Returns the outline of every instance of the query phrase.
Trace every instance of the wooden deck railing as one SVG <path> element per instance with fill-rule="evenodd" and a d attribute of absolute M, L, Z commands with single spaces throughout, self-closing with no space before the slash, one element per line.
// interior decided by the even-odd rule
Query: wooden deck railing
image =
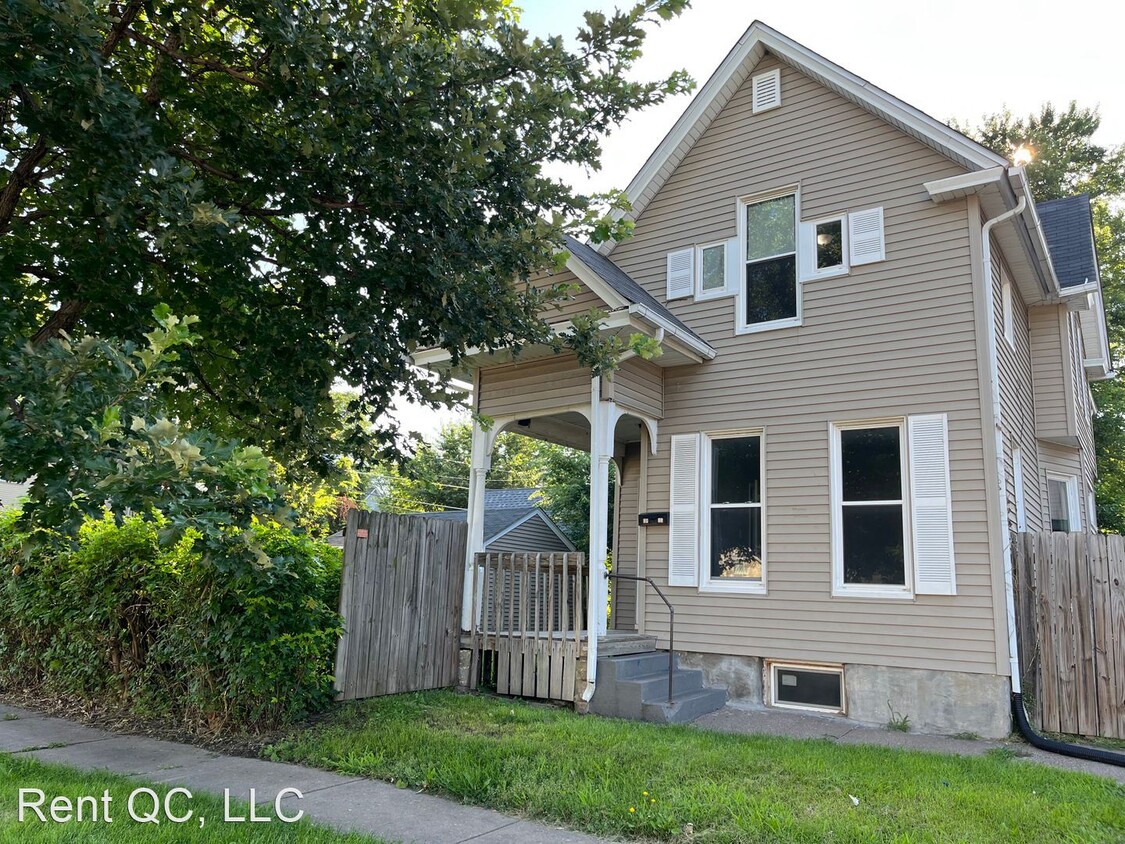
<path fill-rule="evenodd" d="M 586 611 L 588 596 L 588 570 L 584 553 L 539 553 L 478 553 L 473 571 L 473 593 L 478 604 L 471 623 L 474 677 L 491 674 L 498 693 L 570 701 L 574 699 L 577 662 L 586 652 Z"/>

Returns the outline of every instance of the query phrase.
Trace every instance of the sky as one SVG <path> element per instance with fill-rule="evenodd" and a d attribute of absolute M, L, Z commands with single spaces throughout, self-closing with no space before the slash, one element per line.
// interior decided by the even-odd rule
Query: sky
<path fill-rule="evenodd" d="M 1097 140 L 1111 146 L 1125 141 L 1125 4 L 1117 0 L 1093 0 L 1001 2 L 994 0 L 834 0 L 694 0 L 690 9 L 650 34 L 635 70 L 636 78 L 655 79 L 685 68 L 701 87 L 748 26 L 757 18 L 819 54 L 938 119 L 977 123 L 981 116 L 1007 108 L 1019 116 L 1032 113 L 1048 100 L 1064 107 L 1070 100 L 1100 109 L 1103 122 Z M 625 187 L 691 100 L 687 94 L 636 115 L 604 140 L 603 169 L 593 174 L 577 171 L 564 174 L 579 190 L 596 191 Z M 516 0 L 523 7 L 522 24 L 535 35 L 561 34 L 570 38 L 582 23 L 582 12 L 590 8 L 608 12 L 633 0 Z M 452 416 L 402 406 L 397 414 L 405 428 L 427 434 Z"/>

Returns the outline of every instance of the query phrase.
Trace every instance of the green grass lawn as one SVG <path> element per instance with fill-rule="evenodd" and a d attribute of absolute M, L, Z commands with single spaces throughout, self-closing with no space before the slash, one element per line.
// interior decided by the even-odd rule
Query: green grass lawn
<path fill-rule="evenodd" d="M 685 826 L 691 823 L 694 842 L 984 842 L 1125 841 L 1125 788 L 1105 779 L 1031 764 L 1004 755 L 964 757 L 808 740 L 722 734 L 689 727 L 668 727 L 575 715 L 568 711 L 496 698 L 429 692 L 342 705 L 324 724 L 299 732 L 267 752 L 272 757 L 440 792 L 474 803 L 558 822 L 600 835 L 686 841 Z"/>
<path fill-rule="evenodd" d="M 173 785 L 155 785 L 104 772 L 88 773 L 57 765 L 47 765 L 25 758 L 0 753 L 0 842 L 109 842 L 116 844 L 179 842 L 300 842 L 304 844 L 380 844 L 370 837 L 343 834 L 312 825 L 303 820 L 298 823 L 223 823 L 223 800 L 194 793 L 190 804 L 181 797 L 174 797 L 171 807 L 181 817 L 187 807 L 195 812 L 192 822 L 177 824 L 162 820 L 159 825 L 138 823 L 128 818 L 127 803 L 130 792 L 141 786 L 151 787 L 162 798 Z M 49 807 L 51 799 L 58 795 L 76 798 L 83 795 L 101 796 L 108 788 L 113 799 L 110 808 L 111 823 L 87 821 L 63 823 L 52 823 Z M 20 788 L 37 788 L 45 792 L 44 812 L 49 822 L 44 823 L 25 812 L 25 822 L 18 821 L 18 792 Z M 242 817 L 247 817 L 245 804 L 240 804 Z M 205 825 L 200 829 L 199 816 L 205 817 Z"/>

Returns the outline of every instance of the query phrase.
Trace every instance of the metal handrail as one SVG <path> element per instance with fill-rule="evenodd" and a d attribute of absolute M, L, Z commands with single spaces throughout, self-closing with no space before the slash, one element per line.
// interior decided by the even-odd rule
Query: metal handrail
<path fill-rule="evenodd" d="M 675 608 L 652 578 L 606 572 L 607 579 L 623 579 L 638 582 L 648 583 L 665 604 L 669 613 L 669 647 L 668 670 L 668 703 L 673 703 L 674 646 L 674 626 Z"/>

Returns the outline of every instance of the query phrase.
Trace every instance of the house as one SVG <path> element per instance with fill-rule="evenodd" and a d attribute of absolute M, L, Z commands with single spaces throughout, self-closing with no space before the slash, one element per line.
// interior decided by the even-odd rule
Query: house
<path fill-rule="evenodd" d="M 539 490 L 531 488 L 486 490 L 484 495 L 483 534 L 483 550 L 499 552 L 527 551 L 544 552 L 566 552 L 575 550 L 575 546 L 552 518 L 534 499 Z M 462 510 L 445 511 L 415 514 L 421 518 L 465 522 L 468 513 Z M 327 542 L 338 547 L 344 547 L 344 535 L 342 531 L 328 537 Z"/>
<path fill-rule="evenodd" d="M 1007 735 L 1016 656 L 1010 546 L 1011 531 L 1095 531 L 1091 381 L 1113 377 L 1087 197 L 1036 203 L 1023 169 L 760 22 L 751 25 L 629 185 L 634 236 L 595 248 L 569 239 L 567 268 L 549 279 L 577 284 L 580 292 L 546 317 L 563 333 L 573 315 L 601 308 L 604 334 L 642 333 L 659 341 L 663 354 L 650 360 L 628 355 L 613 374 L 595 378 L 570 355 L 530 346 L 517 357 L 473 352 L 453 371 L 442 348 L 418 353 L 418 364 L 473 383 L 476 410 L 496 423 L 474 432 L 468 572 L 483 544 L 482 499 L 491 443 L 506 428 L 591 451 L 591 595 L 606 595 L 606 478 L 610 459 L 619 468 L 615 572 L 650 578 L 653 585 L 619 582 L 609 630 L 603 600 L 590 600 L 583 702 L 595 700 L 610 663 L 598 658 L 617 635 L 638 631 L 669 647 L 670 616 L 657 588 L 675 608 L 674 644 L 682 662 L 745 704 L 805 708 L 881 724 L 897 713 L 921 730 Z M 467 587 L 463 628 L 472 623 L 472 591 Z"/>
<path fill-rule="evenodd" d="M 575 551 L 575 546 L 545 510 L 534 500 L 538 490 L 531 488 L 485 490 L 484 494 L 483 531 L 483 550 L 493 552 L 560 552 Z M 464 522 L 467 518 L 467 512 L 458 510 L 417 514 L 422 518 Z"/>
<path fill-rule="evenodd" d="M 0 480 L 0 509 L 5 509 L 13 507 L 17 505 L 22 497 L 27 494 L 29 487 L 28 483 L 17 483 Z"/>

